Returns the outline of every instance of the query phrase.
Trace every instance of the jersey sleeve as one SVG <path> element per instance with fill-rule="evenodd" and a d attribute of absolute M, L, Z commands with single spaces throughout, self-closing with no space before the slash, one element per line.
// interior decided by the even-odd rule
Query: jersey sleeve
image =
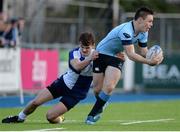
<path fill-rule="evenodd" d="M 119 33 L 118 36 L 120 39 L 122 43 L 122 45 L 131 45 L 132 43 L 132 30 L 131 32 L 132 28 L 131 30 L 128 26 L 124 26 Z"/>
<path fill-rule="evenodd" d="M 75 49 L 69 52 L 69 68 L 76 73 L 79 74 L 81 71 L 76 70 L 71 64 L 70 61 L 77 58 L 78 59 L 80 59 L 80 55 L 78 49 Z"/>
<path fill-rule="evenodd" d="M 73 50 L 69 52 L 69 60 L 76 59 L 76 58 L 79 59 L 80 57 L 79 56 L 79 52 L 77 50 Z"/>
<path fill-rule="evenodd" d="M 148 36 L 148 32 L 144 33 L 143 32 L 140 38 L 139 37 L 138 45 L 141 47 L 147 47 Z"/>

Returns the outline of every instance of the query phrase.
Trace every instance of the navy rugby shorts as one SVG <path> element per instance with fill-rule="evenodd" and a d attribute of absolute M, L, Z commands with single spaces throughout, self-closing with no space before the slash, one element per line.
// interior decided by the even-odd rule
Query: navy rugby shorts
<path fill-rule="evenodd" d="M 115 67 L 118 68 L 121 72 L 122 70 L 122 66 L 123 68 L 124 61 L 116 57 L 111 56 L 99 53 L 99 57 L 95 60 L 93 62 L 93 72 L 96 73 L 104 73 L 108 65 L 109 66 Z"/>
<path fill-rule="evenodd" d="M 55 99 L 61 97 L 63 98 L 60 98 L 60 102 L 62 102 L 67 108 L 69 110 L 75 106 L 75 105 L 82 99 L 77 96 L 75 96 L 75 94 L 68 88 L 64 82 L 62 75 L 61 77 L 56 80 L 50 85 L 47 88 L 50 92 L 54 98 Z"/>

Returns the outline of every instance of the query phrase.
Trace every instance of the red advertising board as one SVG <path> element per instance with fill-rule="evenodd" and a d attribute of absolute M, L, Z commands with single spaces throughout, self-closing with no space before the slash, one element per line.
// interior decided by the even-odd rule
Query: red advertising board
<path fill-rule="evenodd" d="M 22 49 L 21 52 L 21 70 L 22 86 L 24 91 L 34 91 L 39 90 L 46 87 L 48 85 L 54 80 L 57 78 L 58 74 L 58 51 L 56 50 L 40 50 Z"/>

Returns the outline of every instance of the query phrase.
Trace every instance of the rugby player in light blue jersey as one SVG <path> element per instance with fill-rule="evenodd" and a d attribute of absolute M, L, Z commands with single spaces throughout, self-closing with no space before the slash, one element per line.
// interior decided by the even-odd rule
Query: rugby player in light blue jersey
<path fill-rule="evenodd" d="M 148 37 L 148 33 L 149 29 L 153 26 L 153 11 L 145 7 L 140 7 L 135 14 L 134 20 L 124 23 L 116 27 L 109 32 L 106 37 L 99 42 L 96 49 L 99 53 L 99 58 L 93 61 L 93 82 L 95 95 L 97 100 L 96 101 L 92 109 L 88 115 L 86 120 L 85 121 L 86 124 L 93 124 L 98 120 L 100 119 L 100 115 L 102 112 L 103 107 L 109 99 L 114 89 L 120 78 L 121 74 L 122 67 L 124 62 L 124 58 L 122 56 L 122 59 L 117 58 L 117 53 L 126 51 L 125 52 L 129 59 L 133 61 L 139 62 L 150 65 L 156 65 L 162 62 L 163 57 L 159 55 L 155 57 L 151 60 L 147 60 L 145 57 L 148 50 L 147 45 Z M 134 45 L 138 46 L 140 50 L 140 54 L 136 53 Z"/>
<path fill-rule="evenodd" d="M 47 120 L 51 123 L 57 123 L 62 122 L 63 118 L 60 116 L 62 115 L 66 112 L 73 108 L 79 101 L 85 98 L 87 94 L 91 84 L 92 80 L 92 60 L 96 59 L 98 56 L 98 54 L 94 49 L 95 44 L 93 35 L 90 33 L 83 33 L 80 35 L 79 42 L 79 47 L 76 48 L 69 52 L 69 68 L 67 72 L 61 76 L 50 85 L 39 93 L 36 98 L 31 101 L 30 102 L 17 116 L 11 116 L 7 117 L 2 120 L 2 123 L 13 123 L 24 122 L 27 116 L 33 113 L 37 107 L 43 104 L 48 101 L 61 97 L 60 102 L 58 103 L 49 110 L 46 115 Z"/>

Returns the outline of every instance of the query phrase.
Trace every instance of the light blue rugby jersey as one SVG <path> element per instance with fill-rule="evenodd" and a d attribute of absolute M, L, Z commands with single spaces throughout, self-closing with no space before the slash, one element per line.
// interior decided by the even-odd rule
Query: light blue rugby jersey
<path fill-rule="evenodd" d="M 85 59 L 85 57 L 83 57 L 81 53 L 79 48 L 77 48 L 73 49 L 73 50 L 69 52 L 69 68 L 67 72 L 63 75 L 63 79 L 68 88 L 73 90 L 77 92 L 86 94 L 89 89 L 90 86 L 92 81 L 92 62 L 82 70 L 80 71 L 75 70 L 70 63 L 70 59 L 71 60 L 75 58 L 79 59 L 81 61 Z"/>
<path fill-rule="evenodd" d="M 136 36 L 134 36 L 134 26 L 132 21 L 130 21 L 125 23 L 124 23 L 118 26 L 111 30 L 103 40 L 99 42 L 96 48 L 96 50 L 100 53 L 112 56 L 116 56 L 117 53 L 124 50 L 123 47 L 123 45 L 138 44 L 142 47 L 146 47 L 147 45 L 148 36 L 148 32 L 144 32 L 140 33 Z"/>

